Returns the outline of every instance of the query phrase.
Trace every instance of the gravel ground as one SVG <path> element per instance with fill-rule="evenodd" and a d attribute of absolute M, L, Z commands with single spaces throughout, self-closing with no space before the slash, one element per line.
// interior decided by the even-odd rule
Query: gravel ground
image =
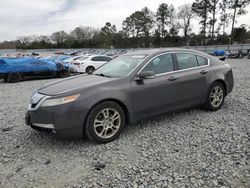
<path fill-rule="evenodd" d="M 85 139 L 69 141 L 61 140 L 51 136 L 38 133 L 25 125 L 24 116 L 31 94 L 41 86 L 51 81 L 52 79 L 27 81 L 16 84 L 0 83 L 0 187 L 101 187 L 191 187 L 250 187 L 250 86 L 250 60 L 232 60 L 228 62 L 234 67 L 235 85 L 234 91 L 226 98 L 223 108 L 216 112 L 207 112 L 198 108 L 188 110 L 177 113 L 167 114 L 139 122 L 134 125 L 126 127 L 119 139 L 111 143 L 103 145 L 94 144 Z"/>

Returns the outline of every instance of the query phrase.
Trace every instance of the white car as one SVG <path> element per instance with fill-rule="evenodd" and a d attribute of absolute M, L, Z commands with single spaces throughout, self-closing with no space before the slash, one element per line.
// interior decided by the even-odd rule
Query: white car
<path fill-rule="evenodd" d="M 63 60 L 63 62 L 69 63 L 73 61 L 75 61 L 83 57 L 90 56 L 85 54 L 84 55 L 80 55 L 67 58 L 68 59 Z"/>
<path fill-rule="evenodd" d="M 92 56 L 88 56 L 82 57 L 76 60 L 71 62 L 72 66 L 78 71 L 76 72 L 83 73 L 89 73 L 93 72 L 93 71 L 109 61 L 113 59 L 112 58 L 108 56 L 102 55 L 90 55 Z"/>

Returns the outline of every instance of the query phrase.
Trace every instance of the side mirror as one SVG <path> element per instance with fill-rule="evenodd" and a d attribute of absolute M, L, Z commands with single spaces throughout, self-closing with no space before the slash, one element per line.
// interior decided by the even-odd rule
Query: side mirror
<path fill-rule="evenodd" d="M 144 72 L 140 72 L 137 76 L 136 81 L 140 81 L 144 79 L 154 79 L 155 77 L 155 73 L 152 71 L 142 71 Z"/>

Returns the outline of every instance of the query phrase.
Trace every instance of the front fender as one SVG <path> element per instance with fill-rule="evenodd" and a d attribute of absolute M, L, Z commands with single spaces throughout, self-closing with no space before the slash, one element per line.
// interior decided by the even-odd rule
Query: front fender
<path fill-rule="evenodd" d="M 76 103 L 78 103 L 78 107 L 86 114 L 83 114 L 84 118 L 86 119 L 87 116 L 91 109 L 98 104 L 104 101 L 108 101 L 108 100 L 116 102 L 123 108 L 127 118 L 127 123 L 130 124 L 134 122 L 133 114 L 131 110 L 131 104 L 129 100 L 129 98 L 125 92 L 121 90 L 113 90 L 109 88 L 103 88 L 99 90 L 98 93 L 91 92 L 83 93 Z M 88 112 L 87 114 L 85 113 Z"/>

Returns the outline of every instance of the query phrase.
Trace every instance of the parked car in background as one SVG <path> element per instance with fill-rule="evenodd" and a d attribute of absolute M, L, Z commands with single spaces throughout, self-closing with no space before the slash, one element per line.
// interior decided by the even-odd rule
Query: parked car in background
<path fill-rule="evenodd" d="M 54 56 L 49 56 L 42 59 L 48 60 L 52 60 L 58 63 L 68 63 L 69 68 L 69 72 L 71 73 L 75 73 L 77 72 L 75 68 L 70 64 L 69 60 L 73 58 L 74 58 L 74 57 L 66 55 L 52 55 Z"/>
<path fill-rule="evenodd" d="M 235 50 L 229 50 L 229 53 L 228 58 L 238 58 L 236 59 L 240 58 L 243 58 L 245 55 L 242 51 L 238 49 L 233 49 Z"/>
<path fill-rule="evenodd" d="M 232 91 L 234 83 L 233 74 L 231 66 L 213 56 L 195 50 L 179 49 L 156 49 L 152 50 L 139 51 L 120 56 L 107 63 L 99 68 L 91 74 L 81 75 L 66 79 L 62 82 L 50 84 L 40 89 L 33 94 L 26 116 L 26 124 L 37 130 L 47 132 L 66 137 L 81 137 L 85 135 L 90 139 L 96 142 L 101 143 L 109 142 L 117 138 L 126 124 L 132 124 L 144 118 L 170 111 L 174 111 L 194 106 L 203 106 L 208 110 L 215 111 L 220 109 L 224 102 L 225 97 Z"/>
<path fill-rule="evenodd" d="M 72 63 L 70 62 L 75 61 L 83 57 L 89 56 L 85 54 L 84 55 L 72 56 L 69 57 L 63 60 L 63 62 L 68 63 Z"/>
<path fill-rule="evenodd" d="M 40 59 L 32 58 L 1 58 L 0 61 L 0 78 L 4 78 L 4 81 L 13 82 L 11 83 L 19 82 L 29 77 L 34 77 L 38 78 L 43 77 L 67 77 L 70 75 L 69 70 L 69 66 L 65 63 L 58 62 L 51 60 Z"/>
<path fill-rule="evenodd" d="M 90 73 L 92 72 L 104 64 L 112 60 L 112 57 L 107 56 L 103 55 L 92 55 L 90 56 L 84 56 L 78 59 L 71 62 L 72 66 L 78 71 L 76 72 L 83 73 Z"/>

